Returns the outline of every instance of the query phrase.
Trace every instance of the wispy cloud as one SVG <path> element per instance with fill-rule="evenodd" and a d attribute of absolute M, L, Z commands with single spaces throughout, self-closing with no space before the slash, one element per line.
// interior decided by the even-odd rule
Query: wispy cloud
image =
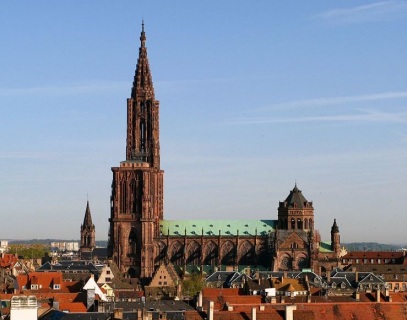
<path fill-rule="evenodd" d="M 335 9 L 323 12 L 315 17 L 317 18 L 340 24 L 349 24 L 372 21 L 378 21 L 399 19 L 407 13 L 407 1 L 382 1 L 374 3 L 348 8 Z"/>
<path fill-rule="evenodd" d="M 263 117 L 251 117 L 237 118 L 230 121 L 226 124 L 237 125 L 263 124 L 272 123 L 293 123 L 316 122 L 375 122 L 398 123 L 407 123 L 407 112 L 394 113 L 367 111 L 361 110 L 365 113 L 358 114 L 338 115 L 320 116 L 298 117 L 271 118 Z"/>
<path fill-rule="evenodd" d="M 364 102 L 368 102 L 384 100 L 401 99 L 407 98 L 407 91 L 400 91 L 398 92 L 388 92 L 371 94 L 365 95 L 347 96 L 331 97 L 327 97 L 308 99 L 296 100 L 275 104 L 265 108 L 257 109 L 260 110 L 280 108 L 289 108 L 310 107 L 314 107 L 334 105 L 342 104 L 347 103 Z"/>
<path fill-rule="evenodd" d="M 21 159 L 48 159 L 60 157 L 61 155 L 60 153 L 52 152 L 0 152 L 0 159 L 16 159 L 14 160 Z"/>
<path fill-rule="evenodd" d="M 94 82 L 74 84 L 60 85 L 40 86 L 38 87 L 0 88 L 0 96 L 6 96 L 29 95 L 72 95 L 93 93 L 111 91 L 115 91 L 119 89 L 128 88 L 128 82 Z"/>

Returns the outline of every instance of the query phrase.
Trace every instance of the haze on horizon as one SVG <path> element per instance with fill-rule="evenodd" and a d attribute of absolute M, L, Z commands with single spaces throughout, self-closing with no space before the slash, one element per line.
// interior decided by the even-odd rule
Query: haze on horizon
<path fill-rule="evenodd" d="M 167 2 L 163 0 L 138 3 L 128 0 L 113 3 L 108 1 L 25 1 L 3 2 L 0 7 L 0 36 L 2 40 L 0 86 L 1 239 L 78 239 L 88 198 L 98 241 L 107 239 L 110 208 L 111 169 L 125 159 L 126 100 L 130 95 L 140 42 L 141 20 L 145 21 L 148 53 L 156 97 L 160 102 L 161 168 L 165 171 L 164 214 L 165 219 L 277 219 L 278 202 L 284 200 L 296 183 L 308 200 L 314 202 L 316 227 L 327 241 L 333 220 L 337 219 L 343 242 L 405 243 L 407 160 L 407 65 L 405 59 L 407 55 L 407 1 L 341 1 L 285 2 L 261 0 L 251 4 L 244 1 Z"/>

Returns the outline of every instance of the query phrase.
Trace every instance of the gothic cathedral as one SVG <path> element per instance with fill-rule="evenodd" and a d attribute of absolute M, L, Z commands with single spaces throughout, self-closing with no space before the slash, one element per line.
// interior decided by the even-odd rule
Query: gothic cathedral
<path fill-rule="evenodd" d="M 314 227 L 314 210 L 312 202 L 308 202 L 296 185 L 285 200 L 279 203 L 277 220 L 251 219 L 241 220 L 163 220 L 163 172 L 160 167 L 159 120 L 159 103 L 155 98 L 153 83 L 147 55 L 146 38 L 143 24 L 140 38 L 141 44 L 130 98 L 127 101 L 127 123 L 126 160 L 121 162 L 119 167 L 112 167 L 113 177 L 111 199 L 111 209 L 108 250 L 108 255 L 124 274 L 146 280 L 151 278 L 156 268 L 163 264 L 171 263 L 182 271 L 192 266 L 202 271 L 231 269 L 238 270 L 247 267 L 270 270 L 298 270 L 309 268 L 320 274 L 325 272 L 339 265 L 340 245 L 339 229 L 335 219 L 331 231 L 331 242 L 322 242 L 319 233 Z"/>

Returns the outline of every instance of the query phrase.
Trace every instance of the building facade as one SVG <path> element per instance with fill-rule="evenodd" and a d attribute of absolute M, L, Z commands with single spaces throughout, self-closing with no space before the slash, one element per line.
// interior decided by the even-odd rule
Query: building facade
<path fill-rule="evenodd" d="M 164 173 L 160 166 L 159 121 L 159 103 L 155 98 L 152 77 L 147 55 L 146 38 L 143 24 L 140 38 L 141 44 L 130 98 L 127 101 L 127 123 L 126 160 L 121 162 L 119 167 L 112 167 L 113 174 L 108 252 L 109 256 L 118 266 L 120 270 L 132 277 L 147 279 L 152 277 L 156 268 L 163 264 L 171 263 L 186 270 L 188 266 L 210 266 L 218 268 L 228 266 L 236 269 L 240 266 L 249 266 L 271 270 L 299 270 L 310 267 L 320 274 L 339 265 L 340 243 L 339 230 L 335 220 L 331 228 L 331 242 L 321 242 L 320 235 L 314 228 L 314 205 L 306 199 L 296 184 L 285 200 L 279 203 L 277 220 L 165 220 L 163 214 L 163 179 Z"/>

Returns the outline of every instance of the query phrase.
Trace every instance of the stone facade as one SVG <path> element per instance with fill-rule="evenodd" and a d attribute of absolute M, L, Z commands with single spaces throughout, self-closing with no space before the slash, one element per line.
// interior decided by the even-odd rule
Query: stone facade
<path fill-rule="evenodd" d="M 140 39 L 141 43 L 131 96 L 127 101 L 127 125 L 126 160 L 120 163 L 119 167 L 112 167 L 113 177 L 111 200 L 111 210 L 108 253 L 121 271 L 132 277 L 150 279 L 158 267 L 163 264 L 171 263 L 186 270 L 188 266 L 198 266 L 202 271 L 206 265 L 215 268 L 226 266 L 236 269 L 240 266 L 248 266 L 273 270 L 298 270 L 310 267 L 320 274 L 338 265 L 340 249 L 339 230 L 335 220 L 332 227 L 330 243 L 321 242 L 320 235 L 314 228 L 314 210 L 312 202 L 308 202 L 296 185 L 285 200 L 279 203 L 277 220 L 259 220 L 213 221 L 197 220 L 179 221 L 163 220 L 163 172 L 160 167 L 159 120 L 159 103 L 155 98 L 151 73 L 147 56 L 146 39 L 143 25 Z"/>

